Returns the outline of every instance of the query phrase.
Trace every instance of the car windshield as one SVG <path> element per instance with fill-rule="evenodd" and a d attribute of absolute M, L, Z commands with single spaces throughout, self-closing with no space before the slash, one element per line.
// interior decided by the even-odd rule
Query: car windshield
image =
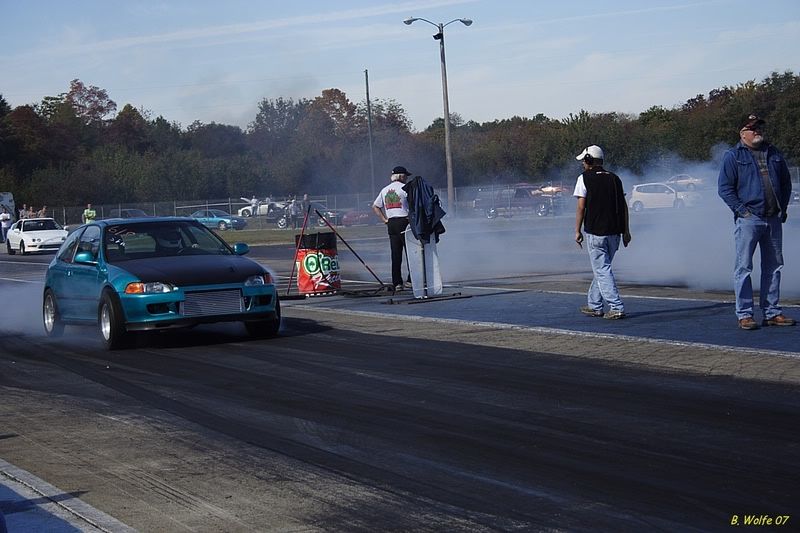
<path fill-rule="evenodd" d="M 28 220 L 24 221 L 23 230 L 25 232 L 37 231 L 56 230 L 63 229 L 52 219 L 41 219 L 39 220 Z"/>
<path fill-rule="evenodd" d="M 233 255 L 231 248 L 211 231 L 201 225 L 185 221 L 165 221 L 160 222 L 145 222 L 111 225 L 105 228 L 103 245 L 108 262 L 113 263 L 135 259 L 189 255 Z"/>

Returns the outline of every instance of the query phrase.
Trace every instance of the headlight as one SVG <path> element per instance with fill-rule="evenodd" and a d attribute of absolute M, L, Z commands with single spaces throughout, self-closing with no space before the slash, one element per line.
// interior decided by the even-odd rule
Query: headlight
<path fill-rule="evenodd" d="M 139 282 L 128 283 L 125 289 L 125 294 L 149 294 L 168 293 L 178 289 L 170 284 L 159 282 L 151 282 L 147 283 Z"/>
<path fill-rule="evenodd" d="M 272 282 L 271 274 L 265 273 L 263 274 L 255 275 L 250 277 L 245 281 L 244 286 L 261 286 L 273 283 Z"/>

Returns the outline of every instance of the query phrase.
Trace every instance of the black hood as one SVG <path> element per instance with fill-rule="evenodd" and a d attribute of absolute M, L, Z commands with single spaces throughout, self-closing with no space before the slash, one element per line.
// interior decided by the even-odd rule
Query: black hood
<path fill-rule="evenodd" d="M 121 262 L 114 265 L 131 273 L 144 282 L 164 282 L 179 286 L 230 283 L 241 283 L 251 276 L 266 272 L 262 266 L 242 256 L 197 255 L 189 256 L 169 257 L 154 259 L 138 259 Z"/>

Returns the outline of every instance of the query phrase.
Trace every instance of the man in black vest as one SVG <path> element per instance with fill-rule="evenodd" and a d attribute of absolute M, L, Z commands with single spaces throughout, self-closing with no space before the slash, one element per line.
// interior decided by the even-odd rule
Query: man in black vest
<path fill-rule="evenodd" d="M 575 230 L 575 240 L 580 248 L 585 239 L 580 227 L 586 232 L 586 243 L 594 276 L 588 292 L 588 305 L 579 308 L 583 314 L 593 317 L 604 317 L 608 319 L 621 319 L 625 317 L 624 307 L 618 291 L 611 264 L 621 241 L 626 248 L 631 239 L 629 228 L 628 209 L 621 181 L 617 175 L 603 168 L 603 151 L 599 146 L 591 145 L 575 158 L 582 162 L 584 171 L 577 179 L 574 195 L 577 199 Z M 604 312 L 604 304 L 608 306 L 608 312 Z"/>

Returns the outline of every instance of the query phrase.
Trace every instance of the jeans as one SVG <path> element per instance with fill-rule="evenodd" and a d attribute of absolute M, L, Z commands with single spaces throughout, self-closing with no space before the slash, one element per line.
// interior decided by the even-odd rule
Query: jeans
<path fill-rule="evenodd" d="M 779 303 L 781 272 L 784 262 L 782 252 L 782 225 L 778 216 L 763 218 L 752 214 L 747 217 L 737 217 L 735 225 L 735 254 L 734 286 L 736 305 L 736 314 L 738 319 L 753 317 L 753 293 L 751 275 L 753 268 L 753 257 L 756 246 L 759 247 L 761 259 L 760 306 L 765 319 L 769 319 L 782 313 Z"/>
<path fill-rule="evenodd" d="M 588 305 L 592 310 L 602 311 L 604 303 L 608 305 L 610 310 L 624 312 L 624 307 L 618 291 L 611 265 L 613 258 L 619 247 L 621 235 L 598 236 L 587 233 L 585 241 L 589 255 L 591 265 L 594 276 L 588 292 Z"/>

